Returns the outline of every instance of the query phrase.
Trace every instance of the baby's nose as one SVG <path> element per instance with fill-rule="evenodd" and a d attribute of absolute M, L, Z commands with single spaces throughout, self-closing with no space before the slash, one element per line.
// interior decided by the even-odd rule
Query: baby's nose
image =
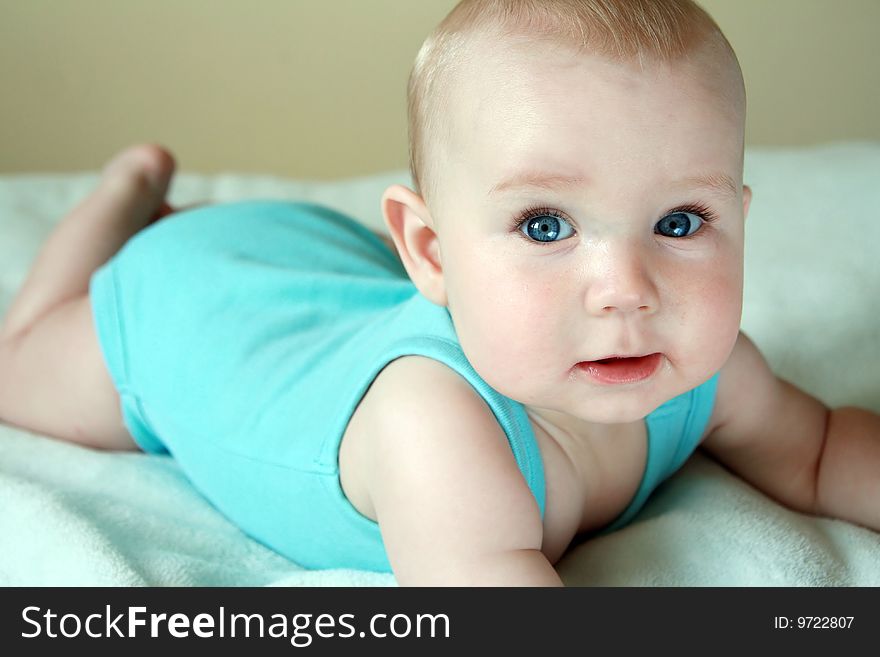
<path fill-rule="evenodd" d="M 646 315 L 655 313 L 659 306 L 659 297 L 646 262 L 634 248 L 609 248 L 601 261 L 594 263 L 596 267 L 587 285 L 585 304 L 590 313 L 599 316 L 614 313 L 637 313 Z"/>

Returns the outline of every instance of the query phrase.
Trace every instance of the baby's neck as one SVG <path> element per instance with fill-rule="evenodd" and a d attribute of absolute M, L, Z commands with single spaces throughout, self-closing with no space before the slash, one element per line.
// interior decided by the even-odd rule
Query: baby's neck
<path fill-rule="evenodd" d="M 633 425 L 643 423 L 644 419 L 623 423 L 607 423 L 591 422 L 563 413 L 548 409 L 525 406 L 526 412 L 531 421 L 542 429 L 556 442 L 561 445 L 583 443 L 588 441 L 613 439 L 614 435 L 619 435 L 621 431 Z"/>

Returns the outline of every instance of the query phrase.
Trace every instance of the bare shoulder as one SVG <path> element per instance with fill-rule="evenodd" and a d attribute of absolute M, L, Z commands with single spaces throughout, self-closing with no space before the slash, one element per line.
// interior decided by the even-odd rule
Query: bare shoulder
<path fill-rule="evenodd" d="M 350 422 L 354 440 L 340 450 L 340 466 L 361 474 L 353 478 L 359 490 L 345 488 L 350 499 L 360 495 L 366 513 L 379 521 L 388 554 L 396 573 L 418 568 L 436 558 L 440 562 L 459 551 L 475 554 L 511 549 L 540 549 L 542 537 L 541 515 L 516 463 L 504 433 L 485 401 L 461 375 L 439 361 L 419 356 L 403 356 L 382 369 Z"/>
<path fill-rule="evenodd" d="M 418 463 L 403 464 L 399 461 L 405 458 L 420 459 L 417 449 L 431 450 L 441 448 L 445 455 L 453 455 L 463 450 L 473 450 L 486 460 L 515 462 L 504 433 L 485 401 L 462 376 L 443 363 L 428 357 L 412 355 L 395 359 L 378 374 L 350 420 L 340 451 L 340 468 L 353 474 L 343 480 L 346 492 L 362 513 L 375 520 L 375 510 L 367 493 L 369 474 L 389 463 L 415 467 Z M 377 462 L 381 453 L 382 463 Z"/>
<path fill-rule="evenodd" d="M 403 432 L 410 434 L 409 442 L 456 427 L 459 435 L 470 435 L 472 442 L 507 444 L 503 431 L 485 401 L 462 376 L 443 363 L 428 357 L 412 355 L 398 358 L 391 362 L 377 375 L 351 420 L 350 426 L 360 442 L 369 445 L 371 452 L 383 442 L 394 442 L 394 436 Z"/>

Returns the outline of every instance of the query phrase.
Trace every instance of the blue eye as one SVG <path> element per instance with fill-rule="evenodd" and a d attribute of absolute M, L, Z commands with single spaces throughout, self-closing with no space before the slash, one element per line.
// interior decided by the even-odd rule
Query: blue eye
<path fill-rule="evenodd" d="M 689 236 L 696 232 L 705 221 L 696 214 L 689 212 L 676 211 L 666 216 L 657 223 L 655 227 L 655 233 L 668 237 L 680 238 Z"/>
<path fill-rule="evenodd" d="M 550 215 L 538 215 L 528 219 L 520 225 L 520 229 L 523 234 L 532 239 L 539 242 L 552 242 L 567 238 L 574 234 L 574 231 L 570 224 L 563 218 Z"/>

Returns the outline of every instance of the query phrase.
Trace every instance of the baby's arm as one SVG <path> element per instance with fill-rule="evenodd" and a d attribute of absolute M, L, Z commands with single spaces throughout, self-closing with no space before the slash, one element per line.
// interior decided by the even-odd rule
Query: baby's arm
<path fill-rule="evenodd" d="M 880 531 L 880 416 L 864 409 L 849 407 L 830 409 L 813 397 L 774 375 L 752 342 L 742 332 L 729 360 L 722 370 L 719 382 L 717 402 L 719 425 L 703 442 L 704 448 L 726 466 L 778 501 L 798 511 L 843 519 Z"/>
<path fill-rule="evenodd" d="M 558 576 L 541 551 L 543 531 L 539 509 L 516 464 L 505 435 L 486 404 L 460 375 L 434 360 L 410 356 L 391 363 L 377 382 L 382 387 L 380 395 L 389 402 L 376 404 L 366 419 L 372 444 L 364 466 L 369 494 L 396 579 L 401 585 L 512 586 L 562 585 Z"/>

